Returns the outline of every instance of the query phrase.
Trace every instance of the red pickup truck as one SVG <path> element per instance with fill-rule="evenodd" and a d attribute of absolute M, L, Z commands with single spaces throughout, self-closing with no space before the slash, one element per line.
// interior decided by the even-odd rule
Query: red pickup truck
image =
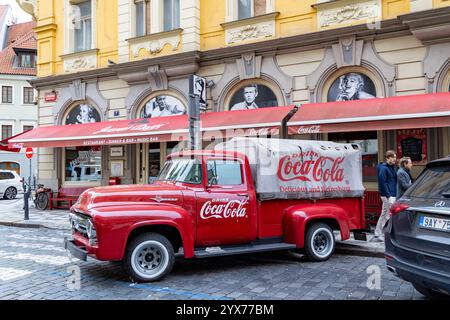
<path fill-rule="evenodd" d="M 339 230 L 342 240 L 349 239 L 350 231 L 363 229 L 365 225 L 361 165 L 361 152 L 356 145 L 313 141 L 246 138 L 236 138 L 228 142 L 217 145 L 214 150 L 190 151 L 172 154 L 168 157 L 156 183 L 149 185 L 138 185 L 99 187 L 86 190 L 71 209 L 72 239 L 65 239 L 65 247 L 77 258 L 85 260 L 90 256 L 103 261 L 122 261 L 132 280 L 142 282 L 159 280 L 171 271 L 177 252 L 190 259 L 268 251 L 297 249 L 303 252 L 313 261 L 325 261 L 331 256 L 335 248 L 334 230 Z"/>

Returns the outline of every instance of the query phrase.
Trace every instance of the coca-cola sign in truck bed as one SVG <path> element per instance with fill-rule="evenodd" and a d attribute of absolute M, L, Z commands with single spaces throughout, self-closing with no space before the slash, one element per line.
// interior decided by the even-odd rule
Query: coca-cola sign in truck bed
<path fill-rule="evenodd" d="M 168 274 L 172 268 L 176 254 L 181 248 L 185 259 L 279 250 L 298 250 L 304 252 L 311 261 L 325 261 L 332 255 L 335 245 L 333 230 L 338 230 L 343 240 L 348 239 L 351 231 L 364 229 L 363 190 L 361 172 L 361 152 L 356 145 L 314 141 L 244 138 L 237 138 L 228 142 L 217 145 L 214 150 L 190 151 L 170 155 L 156 182 L 151 185 L 114 186 L 93 188 L 85 191 L 71 209 L 70 217 L 73 231 L 73 239 L 65 241 L 66 248 L 77 258 L 86 260 L 88 256 L 105 261 L 123 261 L 126 270 L 134 281 L 156 281 Z"/>

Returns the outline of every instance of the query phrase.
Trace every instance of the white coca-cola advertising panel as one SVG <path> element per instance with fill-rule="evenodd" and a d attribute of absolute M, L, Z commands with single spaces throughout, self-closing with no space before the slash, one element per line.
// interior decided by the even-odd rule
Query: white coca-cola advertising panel
<path fill-rule="evenodd" d="M 219 150 L 237 151 L 246 154 L 249 159 L 251 169 L 257 193 L 260 199 L 318 198 L 363 197 L 364 189 L 362 181 L 362 165 L 361 152 L 358 145 L 336 143 L 325 141 L 291 140 L 252 138 L 235 138 L 227 142 L 219 144 L 214 149 Z"/>

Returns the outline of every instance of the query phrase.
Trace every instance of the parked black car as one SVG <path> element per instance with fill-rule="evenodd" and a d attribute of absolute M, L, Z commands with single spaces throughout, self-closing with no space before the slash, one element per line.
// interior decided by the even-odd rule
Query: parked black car
<path fill-rule="evenodd" d="M 417 180 L 391 208 L 391 217 L 385 229 L 385 239 L 387 268 L 397 276 L 411 283 L 421 293 L 430 298 L 450 298 L 450 155 L 449 157 L 431 162 L 426 167 Z"/>

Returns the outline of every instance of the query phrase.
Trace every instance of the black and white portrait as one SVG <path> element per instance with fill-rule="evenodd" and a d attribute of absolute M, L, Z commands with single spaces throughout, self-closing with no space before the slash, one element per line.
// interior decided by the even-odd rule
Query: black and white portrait
<path fill-rule="evenodd" d="M 341 101 L 356 100 L 371 99 L 376 97 L 376 91 L 375 86 L 371 79 L 364 74 L 356 73 L 349 73 L 339 77 L 339 78 L 335 80 L 329 90 L 328 95 L 328 102 Z"/>
<path fill-rule="evenodd" d="M 272 90 L 266 86 L 257 84 L 250 84 L 244 86 L 235 93 L 230 102 L 230 110 L 232 111 L 239 110 L 254 109 L 266 107 L 273 107 L 278 106 L 278 102 L 276 97 Z"/>
<path fill-rule="evenodd" d="M 88 104 L 81 104 L 71 109 L 66 118 L 66 124 L 80 124 L 100 122 L 101 120 L 100 114 L 98 112 L 94 107 Z"/>
<path fill-rule="evenodd" d="M 142 109 L 141 114 L 141 118 L 149 118 L 165 116 L 181 115 L 186 114 L 186 108 L 183 103 L 176 98 L 171 96 L 161 95 L 155 97 L 148 101 Z"/>
<path fill-rule="evenodd" d="M 190 88 L 191 93 L 198 97 L 199 97 L 200 111 L 202 112 L 206 111 L 207 103 L 206 90 L 207 86 L 206 79 L 202 77 L 200 77 L 196 75 L 192 75 L 191 79 L 190 80 Z"/>

